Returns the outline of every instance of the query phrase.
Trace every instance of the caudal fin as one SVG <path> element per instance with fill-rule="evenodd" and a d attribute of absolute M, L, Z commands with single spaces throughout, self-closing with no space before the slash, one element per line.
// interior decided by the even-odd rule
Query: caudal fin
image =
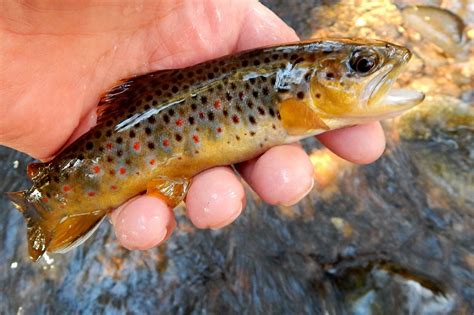
<path fill-rule="evenodd" d="M 51 232 L 46 227 L 40 215 L 35 207 L 36 206 L 27 200 L 26 195 L 26 191 L 22 191 L 18 192 L 10 192 L 6 193 L 16 207 L 24 216 L 27 224 L 27 234 L 29 246 L 29 255 L 32 260 L 37 261 L 45 252 L 47 250 L 51 240 Z"/>

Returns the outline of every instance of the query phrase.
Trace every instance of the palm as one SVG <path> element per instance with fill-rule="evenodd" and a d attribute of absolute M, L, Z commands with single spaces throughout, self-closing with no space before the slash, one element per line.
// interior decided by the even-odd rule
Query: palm
<path fill-rule="evenodd" d="M 67 8 L 52 9 L 48 7 L 20 7 L 32 20 L 28 25 L 4 18 L 1 31 L 12 44 L 1 48 L 0 81 L 6 84 L 8 88 L 0 90 L 1 110 L 6 114 L 1 116 L 0 140 L 37 158 L 47 158 L 55 154 L 80 125 L 78 132 L 83 132 L 93 124 L 91 117 L 100 95 L 119 80 L 131 75 L 167 68 L 181 67 L 229 53 L 237 49 L 248 48 L 252 43 L 248 37 L 254 34 L 242 32 L 246 28 L 244 19 L 249 1 L 233 1 L 228 3 L 213 1 L 196 4 L 191 1 L 185 1 L 179 4 L 175 1 L 162 1 L 158 4 L 153 1 L 139 7 L 123 3 L 119 5 L 86 5 Z M 231 21 L 223 27 L 222 20 Z M 292 35 L 289 31 L 286 37 L 291 39 Z"/>

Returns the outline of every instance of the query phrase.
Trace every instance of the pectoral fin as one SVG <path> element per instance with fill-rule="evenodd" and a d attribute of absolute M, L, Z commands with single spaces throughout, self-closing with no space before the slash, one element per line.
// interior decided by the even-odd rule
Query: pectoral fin
<path fill-rule="evenodd" d="M 157 197 L 166 202 L 169 207 L 173 208 L 181 202 L 184 198 L 186 194 L 189 184 L 189 179 L 172 179 L 161 177 L 153 180 L 148 183 L 147 188 L 147 194 Z"/>
<path fill-rule="evenodd" d="M 305 101 L 292 98 L 282 101 L 280 108 L 280 113 L 282 120 L 283 125 L 290 135 L 303 135 L 312 131 L 320 129 L 321 130 L 328 130 L 329 128 L 324 122 L 310 106 Z"/>

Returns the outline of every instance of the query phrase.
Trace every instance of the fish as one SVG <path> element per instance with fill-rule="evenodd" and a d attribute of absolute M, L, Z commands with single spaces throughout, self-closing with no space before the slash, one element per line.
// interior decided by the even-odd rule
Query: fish
<path fill-rule="evenodd" d="M 440 48 L 451 57 L 455 57 L 462 60 L 466 58 L 467 50 L 467 36 L 465 36 L 465 23 L 459 16 L 448 10 L 433 6 L 423 5 L 411 5 L 405 7 L 401 10 L 403 21 L 406 26 L 413 29 L 418 32 L 429 41 L 433 43 Z"/>
<path fill-rule="evenodd" d="M 123 80 L 104 95 L 98 104 L 98 117 L 96 126 L 83 135 L 48 162 L 27 165 L 27 174 L 33 185 L 25 191 L 7 193 L 26 220 L 29 256 L 35 262 L 46 252 L 64 252 L 79 245 L 90 236 L 110 211 L 135 196 L 145 193 L 159 197 L 171 207 L 175 207 L 184 199 L 191 178 L 202 171 L 215 166 L 235 164 L 259 156 L 271 147 L 295 141 L 331 130 L 395 116 L 420 103 L 425 96 L 420 92 L 408 90 L 392 90 L 391 87 L 410 59 L 411 53 L 407 48 L 379 40 L 334 38 L 336 39 L 317 39 L 249 50 L 180 69 L 171 69 L 140 75 Z"/>

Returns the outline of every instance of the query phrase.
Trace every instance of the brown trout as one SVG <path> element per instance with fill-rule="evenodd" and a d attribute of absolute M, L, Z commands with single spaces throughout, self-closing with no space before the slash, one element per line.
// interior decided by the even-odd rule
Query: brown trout
<path fill-rule="evenodd" d="M 64 252 L 87 238 L 110 210 L 139 194 L 146 192 L 160 197 L 173 207 L 184 198 L 190 177 L 213 166 L 234 164 L 256 157 L 273 146 L 291 142 L 330 130 L 394 116 L 422 101 L 423 94 L 412 91 L 389 91 L 394 81 L 411 56 L 409 49 L 381 41 L 329 39 L 293 43 L 247 51 L 177 70 L 164 70 L 134 77 L 124 81 L 106 94 L 99 103 L 97 125 L 61 152 L 51 162 L 29 164 L 27 172 L 34 186 L 25 191 L 9 193 L 10 197 L 26 218 L 27 223 L 30 257 L 35 261 L 45 252 Z"/>

